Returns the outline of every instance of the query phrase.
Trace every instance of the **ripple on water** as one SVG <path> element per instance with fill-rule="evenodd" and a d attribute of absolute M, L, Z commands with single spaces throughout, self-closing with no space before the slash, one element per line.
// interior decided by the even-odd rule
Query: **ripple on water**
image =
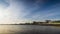
<path fill-rule="evenodd" d="M 0 33 L 10 33 L 19 34 L 17 33 L 24 34 L 53 34 L 51 33 L 56 34 L 60 33 L 60 28 L 55 27 L 51 26 L 42 26 L 30 25 L 0 25 Z"/>

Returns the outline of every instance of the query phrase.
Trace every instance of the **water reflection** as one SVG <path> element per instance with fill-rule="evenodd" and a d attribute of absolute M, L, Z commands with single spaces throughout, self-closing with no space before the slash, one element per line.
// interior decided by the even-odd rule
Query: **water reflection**
<path fill-rule="evenodd" d="M 59 34 L 60 32 L 60 28 L 55 27 L 51 26 L 44 26 L 32 25 L 0 25 L 0 33 L 3 34 L 3 33 L 6 34 Z"/>

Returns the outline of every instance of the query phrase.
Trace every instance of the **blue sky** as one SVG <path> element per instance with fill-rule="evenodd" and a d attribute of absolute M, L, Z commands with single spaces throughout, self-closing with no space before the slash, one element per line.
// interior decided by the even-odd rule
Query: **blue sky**
<path fill-rule="evenodd" d="M 5 10 L 3 12 L 7 13 L 8 15 L 4 15 L 4 17 L 2 18 L 2 21 L 7 21 L 8 20 L 9 24 L 11 22 L 11 23 L 20 23 L 20 22 L 26 22 L 26 21 L 34 21 L 34 20 L 43 21 L 43 20 L 60 20 L 60 0 L 0 0 L 0 7 Z M 6 17 L 4 18 L 4 17 Z M 1 9 L 0 9 L 1 10 Z M 8 12 L 8 13 L 7 12 Z M 1 19 L 0 19 L 1 20 Z"/>
<path fill-rule="evenodd" d="M 28 14 L 24 16 L 24 18 L 34 20 L 41 20 L 54 19 L 60 19 L 59 16 L 60 18 L 59 14 L 60 16 L 59 12 L 60 14 L 60 0 L 21 0 L 23 1 L 20 0 L 17 2 L 21 1 L 23 3 L 23 7 L 24 6 L 26 11 L 24 12 L 30 12 Z"/>

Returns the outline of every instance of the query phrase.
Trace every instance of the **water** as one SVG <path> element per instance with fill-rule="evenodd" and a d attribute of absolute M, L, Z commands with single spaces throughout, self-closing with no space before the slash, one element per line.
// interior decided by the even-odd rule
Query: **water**
<path fill-rule="evenodd" d="M 50 26 L 45 26 L 33 25 L 0 25 L 0 34 L 60 34 L 60 27 Z"/>

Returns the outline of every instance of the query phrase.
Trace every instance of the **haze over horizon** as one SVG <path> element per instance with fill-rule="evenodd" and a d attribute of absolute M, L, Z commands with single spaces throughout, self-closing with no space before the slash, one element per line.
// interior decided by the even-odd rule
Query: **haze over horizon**
<path fill-rule="evenodd" d="M 30 22 L 33 21 L 38 21 L 51 20 L 60 20 L 60 0 L 0 0 L 0 24 L 10 24 L 19 23 L 23 23 L 27 21 L 29 22 L 30 20 Z"/>

